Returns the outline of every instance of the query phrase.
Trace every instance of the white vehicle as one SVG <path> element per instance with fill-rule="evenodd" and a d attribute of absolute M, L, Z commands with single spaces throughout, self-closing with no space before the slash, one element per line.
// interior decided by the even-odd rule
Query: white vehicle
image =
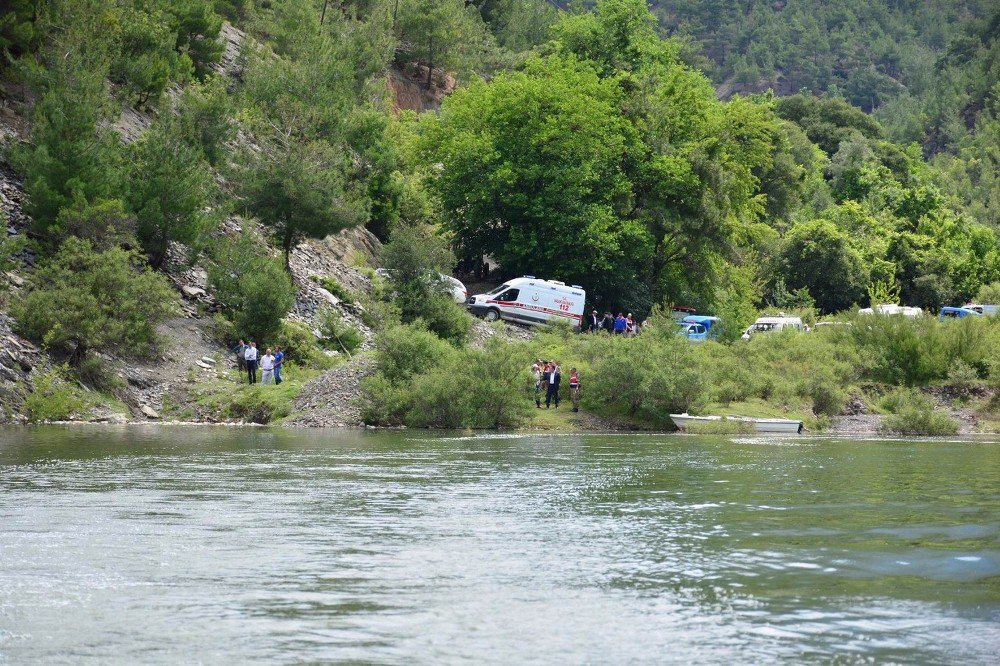
<path fill-rule="evenodd" d="M 902 306 L 895 304 L 879 304 L 872 308 L 867 308 L 859 309 L 859 314 L 866 314 L 901 315 L 907 317 L 917 317 L 923 314 L 922 309 L 918 307 Z"/>
<path fill-rule="evenodd" d="M 467 304 L 468 308 L 473 314 L 484 317 L 488 321 L 503 319 L 531 325 L 546 323 L 555 320 L 567 321 L 577 328 L 581 325 L 586 291 L 578 285 L 568 285 L 559 281 L 539 279 L 531 275 L 510 280 L 485 294 L 480 294 L 470 297 Z"/>
<path fill-rule="evenodd" d="M 464 284 L 454 277 L 439 273 L 440 280 L 446 284 L 456 303 L 461 304 L 465 304 L 468 298 L 468 293 Z M 390 271 L 381 267 L 374 272 L 385 279 L 390 276 Z"/>
<path fill-rule="evenodd" d="M 752 335 L 763 332 L 786 330 L 790 330 L 807 331 L 808 329 L 803 323 L 800 317 L 781 314 L 776 316 L 764 316 L 757 319 L 754 324 L 747 328 L 743 335 L 741 336 L 743 340 L 749 340 Z"/>
<path fill-rule="evenodd" d="M 992 316 L 1000 313 L 1000 306 L 985 304 L 974 304 L 970 303 L 963 306 L 966 309 L 972 310 L 984 315 Z"/>

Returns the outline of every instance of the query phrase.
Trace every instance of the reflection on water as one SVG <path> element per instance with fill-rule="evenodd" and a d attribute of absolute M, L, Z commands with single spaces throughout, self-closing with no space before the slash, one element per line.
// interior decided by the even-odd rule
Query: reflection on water
<path fill-rule="evenodd" d="M 255 428 L 0 429 L 0 662 L 340 662 L 484 661 L 737 663 L 760 662 L 994 663 L 1000 650 L 1000 445 L 986 442 L 897 442 L 630 435 L 449 437 L 425 433 L 285 432 Z"/>

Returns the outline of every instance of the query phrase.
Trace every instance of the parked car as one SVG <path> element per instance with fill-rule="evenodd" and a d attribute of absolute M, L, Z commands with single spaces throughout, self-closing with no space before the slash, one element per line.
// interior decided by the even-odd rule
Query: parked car
<path fill-rule="evenodd" d="M 686 306 L 678 306 L 680 305 L 671 307 L 670 316 L 676 321 L 682 321 L 685 317 L 693 315 L 697 312 L 694 307 Z"/>
<path fill-rule="evenodd" d="M 438 278 L 446 284 L 456 303 L 461 304 L 465 304 L 468 298 L 468 293 L 464 284 L 456 278 L 446 275 L 442 273 L 438 273 Z M 375 270 L 375 273 L 384 278 L 389 278 L 391 274 L 390 270 L 381 268 Z M 428 275 L 429 279 L 432 276 Z"/>
<path fill-rule="evenodd" d="M 901 315 L 907 317 L 917 317 L 923 315 L 923 311 L 920 307 L 903 306 L 895 304 L 879 304 L 872 308 L 863 308 L 859 310 L 859 314 Z"/>
<path fill-rule="evenodd" d="M 581 325 L 586 294 L 584 289 L 577 285 L 567 285 L 561 281 L 539 279 L 533 275 L 510 280 L 487 293 L 473 296 L 468 299 L 467 306 L 472 313 L 491 321 L 502 319 L 531 325 L 547 323 L 556 320 L 569 321 L 576 329 Z"/>
<path fill-rule="evenodd" d="M 680 332 L 691 340 L 699 341 L 707 339 L 714 339 L 718 334 L 719 326 L 721 323 L 721 318 L 710 316 L 690 315 L 685 317 L 679 322 Z"/>
<path fill-rule="evenodd" d="M 808 329 L 803 323 L 800 317 L 796 316 L 789 316 L 782 314 L 775 316 L 764 316 L 757 319 L 754 324 L 747 328 L 741 337 L 744 340 L 749 340 L 751 336 L 759 333 L 784 330 L 790 330 L 807 331 Z"/>
<path fill-rule="evenodd" d="M 973 310 L 978 313 L 984 315 L 993 316 L 1000 312 L 1000 306 L 987 304 L 976 304 L 970 303 L 963 306 L 966 309 Z"/>
<path fill-rule="evenodd" d="M 947 319 L 960 319 L 969 316 L 982 316 L 982 313 L 975 310 L 964 307 L 954 307 L 946 306 L 941 308 L 939 315 L 939 319 L 943 321 Z"/>

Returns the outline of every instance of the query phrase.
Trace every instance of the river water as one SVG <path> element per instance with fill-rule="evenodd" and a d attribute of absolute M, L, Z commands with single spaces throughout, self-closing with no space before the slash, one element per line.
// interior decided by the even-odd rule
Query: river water
<path fill-rule="evenodd" d="M 488 436 L 178 427 L 0 429 L 0 663 L 523 663 L 996 663 L 1000 650 L 1000 444 L 981 441 L 850 441 L 816 438 L 748 438 L 654 435 Z"/>

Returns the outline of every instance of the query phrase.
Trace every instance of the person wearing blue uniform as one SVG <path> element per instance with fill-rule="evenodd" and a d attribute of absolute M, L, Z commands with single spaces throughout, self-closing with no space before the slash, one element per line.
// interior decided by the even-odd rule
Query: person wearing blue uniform
<path fill-rule="evenodd" d="M 273 369 L 275 384 L 277 385 L 283 382 L 282 375 L 283 363 L 285 356 L 280 347 L 275 348 Z"/>

